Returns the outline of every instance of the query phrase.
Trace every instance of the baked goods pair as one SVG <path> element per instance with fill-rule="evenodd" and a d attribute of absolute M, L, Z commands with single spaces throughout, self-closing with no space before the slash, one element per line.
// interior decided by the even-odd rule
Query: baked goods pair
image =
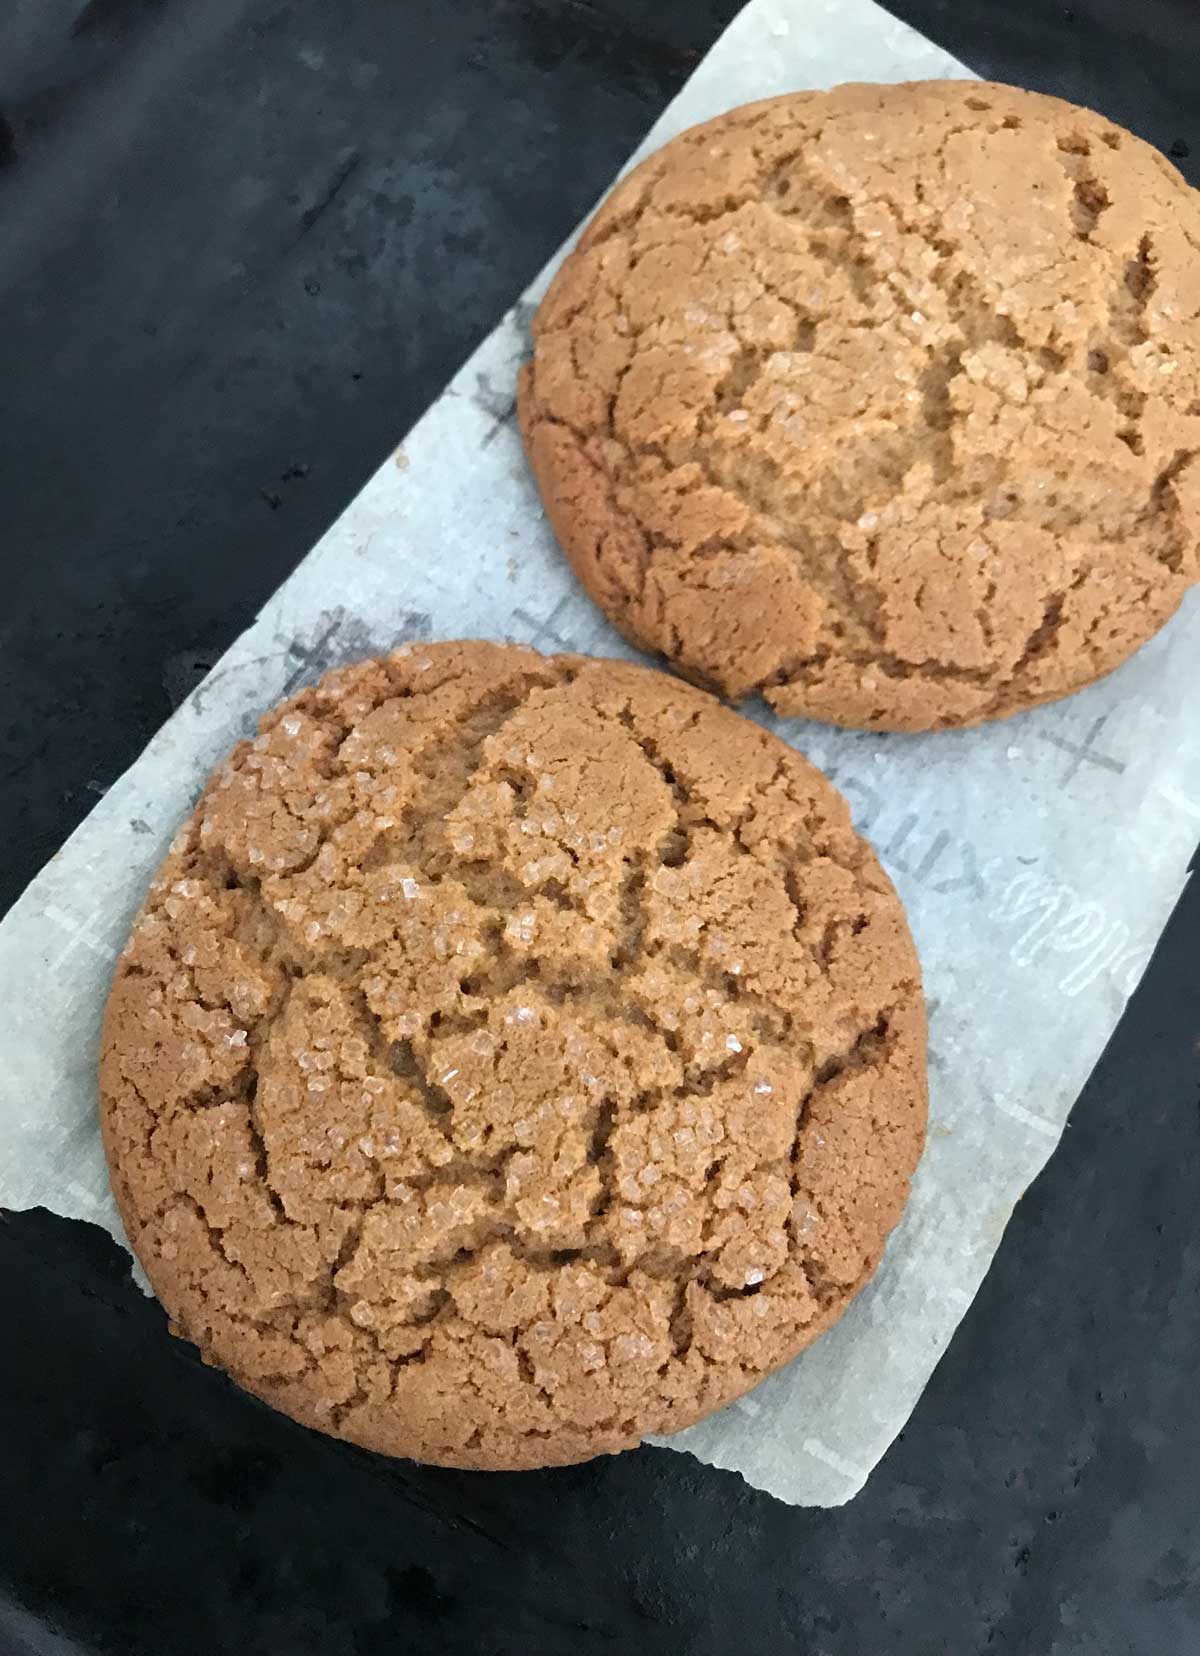
<path fill-rule="evenodd" d="M 868 1278 L 901 1211 L 925 1135 L 925 1023 L 917 960 L 898 899 L 833 788 L 789 747 L 674 677 L 489 644 L 443 644 L 335 672 L 273 712 L 217 772 L 162 868 L 118 967 L 106 1018 L 101 1075 L 103 1135 L 126 1231 L 175 1327 L 250 1390 L 309 1424 L 382 1451 L 467 1467 L 516 1467 L 576 1460 L 690 1423 L 752 1385 L 829 1327 Z M 560 274 L 541 311 L 520 397 L 522 429 L 551 519 L 582 582 L 628 637 L 732 698 L 760 691 L 779 711 L 892 730 L 970 724 L 1065 694 L 1114 667 L 1170 616 L 1196 572 L 1200 419 L 1200 220 L 1193 196 L 1161 156 L 1096 116 L 1034 95 L 974 83 L 807 93 L 734 112 L 675 141 L 619 185 Z"/>

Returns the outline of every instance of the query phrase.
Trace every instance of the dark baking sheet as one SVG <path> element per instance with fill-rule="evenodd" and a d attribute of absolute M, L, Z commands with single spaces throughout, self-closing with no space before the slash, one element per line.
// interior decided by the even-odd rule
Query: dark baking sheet
<path fill-rule="evenodd" d="M 1047 1171 L 1020 1206 L 994 1267 L 902 1439 L 847 1509 L 789 1510 L 734 1478 L 662 1450 L 550 1474 L 482 1478 L 392 1465 L 302 1432 L 202 1369 L 128 1280 L 126 1259 L 103 1233 L 40 1213 L 0 1217 L 0 1652 L 287 1652 L 733 1652 L 1187 1656 L 1200 1649 L 1200 1416 L 1194 1370 L 1200 1342 L 1199 898 L 1189 892 Z M 233 0 L 11 0 L 0 14 L 0 906 L 7 905 L 338 511 L 589 204 L 737 7 L 726 0 L 349 0 L 342 6 Z M 1093 103 L 1194 167 L 1200 27 L 1196 0 L 905 0 L 892 8 L 981 72 Z"/>

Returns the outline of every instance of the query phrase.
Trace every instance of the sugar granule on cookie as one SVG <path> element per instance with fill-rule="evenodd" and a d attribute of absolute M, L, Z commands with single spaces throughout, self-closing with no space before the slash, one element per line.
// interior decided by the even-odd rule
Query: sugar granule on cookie
<path fill-rule="evenodd" d="M 1200 198 L 1159 153 L 1099 116 L 1047 97 L 980 82 L 845 87 L 749 105 L 682 135 L 636 169 L 605 201 L 540 306 L 518 400 L 525 443 L 554 529 L 588 592 L 630 639 L 734 699 L 760 691 L 777 710 L 859 727 L 918 730 L 994 719 L 1081 688 L 1119 665 L 1170 618 L 1200 568 Z"/>
<path fill-rule="evenodd" d="M 640 668 L 486 644 L 443 644 L 336 671 L 273 712 L 215 773 L 155 880 L 116 972 L 102 1036 L 101 1119 L 114 1188 L 129 1237 L 175 1328 L 248 1389 L 305 1423 L 387 1453 L 480 1469 L 571 1462 L 689 1424 L 752 1385 L 827 1329 L 871 1275 L 904 1203 L 925 1129 L 925 1024 L 917 961 L 898 899 L 832 786 L 781 741 L 675 679 Z"/>

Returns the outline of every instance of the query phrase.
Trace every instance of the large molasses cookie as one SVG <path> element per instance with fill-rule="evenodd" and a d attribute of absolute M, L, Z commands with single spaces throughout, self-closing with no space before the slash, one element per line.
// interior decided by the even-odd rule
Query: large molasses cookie
<path fill-rule="evenodd" d="M 1046 97 L 977 82 L 845 87 L 750 105 L 678 137 L 617 186 L 558 275 L 535 320 L 535 357 L 523 374 L 519 404 L 525 441 L 554 529 L 590 594 L 630 638 L 735 699 L 760 690 L 780 712 L 882 729 L 923 729 L 995 718 L 1075 690 L 1114 668 L 1169 619 L 1196 573 L 1200 512 L 1200 199 L 1156 151 L 1098 116 Z"/>
<path fill-rule="evenodd" d="M 829 783 L 783 743 L 677 680 L 635 667 L 473 643 L 439 645 L 334 672 L 275 711 L 215 774 L 155 881 L 116 974 L 104 1030 L 101 1082 L 104 1139 L 127 1234 L 177 1329 L 250 1390 L 306 1423 L 389 1453 L 484 1469 L 573 1461 L 688 1424 L 749 1387 L 828 1328 L 871 1274 L 904 1204 L 925 1121 L 924 1014 L 916 958 L 898 899 Z"/>

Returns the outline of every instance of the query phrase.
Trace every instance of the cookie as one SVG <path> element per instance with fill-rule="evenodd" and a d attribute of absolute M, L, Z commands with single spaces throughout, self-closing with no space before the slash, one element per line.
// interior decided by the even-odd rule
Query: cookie
<path fill-rule="evenodd" d="M 996 85 L 965 82 L 843 87 L 750 105 L 681 135 L 615 188 L 556 277 L 534 321 L 535 354 L 520 379 L 523 439 L 553 527 L 587 591 L 629 639 L 735 700 L 759 691 L 780 713 L 875 729 L 920 730 L 995 719 L 1072 692 L 1115 668 L 1166 622 L 1197 575 L 1200 505 L 1200 199 L 1161 155 L 1101 117 L 1049 98 Z"/>
<path fill-rule="evenodd" d="M 248 1389 L 304 1423 L 385 1453 L 471 1468 L 516 1468 L 580 1460 L 695 1421 L 785 1362 L 832 1323 L 871 1274 L 901 1210 L 925 1132 L 925 1020 L 916 959 L 899 901 L 831 785 L 782 742 L 676 679 L 641 668 L 479 643 L 433 645 L 335 672 L 273 712 L 214 775 L 156 878 L 116 972 L 103 1030 L 100 1111 L 114 1189 L 130 1240 L 177 1331 Z"/>

